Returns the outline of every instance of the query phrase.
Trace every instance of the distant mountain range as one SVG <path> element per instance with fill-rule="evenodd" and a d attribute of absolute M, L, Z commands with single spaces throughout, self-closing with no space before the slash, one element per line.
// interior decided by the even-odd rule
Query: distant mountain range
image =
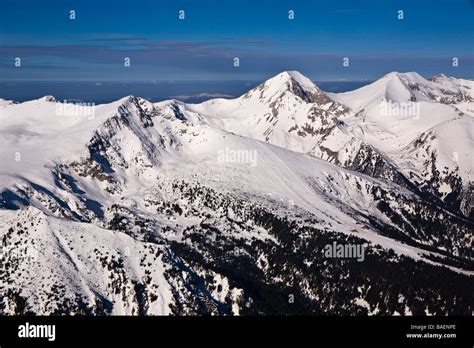
<path fill-rule="evenodd" d="M 63 104 L 51 96 L 21 103 L 0 99 L 0 233 L 2 252 L 0 259 L 0 314 L 112 314 L 143 315 L 154 314 L 195 315 L 298 314 L 379 315 L 470 315 L 474 309 L 473 200 L 474 82 L 440 75 L 427 80 L 416 73 L 391 73 L 366 86 L 343 94 L 326 93 L 297 71 L 286 71 L 268 80 L 236 99 L 213 99 L 194 104 L 173 100 L 154 103 L 131 95 L 109 104 L 95 105 Z M 326 245 L 358 245 L 367 244 L 363 261 L 352 258 L 328 258 L 324 252 Z"/>

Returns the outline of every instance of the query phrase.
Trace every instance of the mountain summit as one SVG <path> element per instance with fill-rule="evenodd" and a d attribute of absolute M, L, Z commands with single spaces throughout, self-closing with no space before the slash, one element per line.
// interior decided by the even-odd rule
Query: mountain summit
<path fill-rule="evenodd" d="M 285 71 L 267 80 L 238 98 L 228 100 L 216 99 L 195 105 L 190 105 L 187 109 L 204 115 L 214 125 L 223 129 L 264 141 L 300 152 L 310 152 L 317 140 L 330 129 L 337 125 L 337 119 L 344 116 L 349 109 L 330 98 L 308 78 L 296 71 Z"/>
<path fill-rule="evenodd" d="M 470 102 L 474 101 L 474 81 L 451 78 L 441 75 L 436 76 L 430 79 L 426 79 L 417 73 L 413 72 L 402 73 L 398 72 L 391 72 L 370 84 L 355 90 L 344 93 L 332 93 L 328 95 L 332 98 L 350 107 L 355 111 L 368 108 L 373 104 L 382 101 L 390 101 L 398 103 L 417 102 L 435 102 L 445 104 L 457 104 L 463 102 Z"/>
<path fill-rule="evenodd" d="M 297 71 L 285 71 L 267 80 L 258 86 L 246 93 L 240 98 L 254 100 L 256 99 L 264 103 L 269 103 L 273 102 L 278 98 L 282 98 L 288 93 L 302 100 L 307 103 L 326 103 L 330 101 L 328 97 L 308 78 Z"/>

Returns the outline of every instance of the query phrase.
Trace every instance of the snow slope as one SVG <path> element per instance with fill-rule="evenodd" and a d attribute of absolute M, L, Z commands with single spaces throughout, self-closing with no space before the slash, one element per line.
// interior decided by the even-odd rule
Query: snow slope
<path fill-rule="evenodd" d="M 95 314 L 136 315 L 141 313 L 156 314 L 169 314 L 172 296 L 170 287 L 163 275 L 165 270 L 161 258 L 162 252 L 155 244 L 139 242 L 122 233 L 118 233 L 89 224 L 80 223 L 48 216 L 36 208 L 28 207 L 21 210 L 4 212 L 0 215 L 1 223 L 0 232 L 4 239 L 4 245 L 19 244 L 21 248 L 3 249 L 3 262 L 9 263 L 9 267 L 1 274 L 1 291 L 7 297 L 12 296 L 20 288 L 19 296 L 28 299 L 29 311 L 41 315 L 56 313 L 81 314 Z M 16 231 L 6 231 L 7 227 L 23 223 L 27 226 Z M 6 301 L 5 313 L 14 313 L 16 308 L 7 306 L 15 301 Z M 146 264 L 152 262 L 154 268 L 145 268 Z M 93 309 L 100 301 L 103 307 L 99 306 Z"/>
<path fill-rule="evenodd" d="M 422 187 L 444 200 L 457 207 L 463 206 L 463 214 L 469 216 L 473 213 L 466 198 L 472 186 L 474 162 L 472 151 L 474 138 L 472 87 L 473 81 L 450 78 L 443 76 L 435 77 L 430 81 L 415 73 L 390 73 L 374 83 L 351 92 L 329 95 L 334 99 L 353 109 L 355 115 L 346 119 L 348 132 L 382 152 L 397 166 L 402 174 L 414 182 L 417 187 Z M 407 105 L 412 108 L 405 114 L 387 113 L 388 105 L 394 112 L 399 105 Z M 454 194 L 446 201 L 446 197 L 449 193 Z"/>
<path fill-rule="evenodd" d="M 90 138 L 98 126 L 113 114 L 126 98 L 110 104 L 98 105 L 92 114 L 87 106 L 66 105 L 57 101 L 49 96 L 19 104 L 9 104 L 0 106 L 0 136 L 2 140 L 2 149 L 0 156 L 2 163 L 0 182 L 0 189 L 10 186 L 25 175 L 27 179 L 44 177 L 48 175 L 48 167 L 61 160 L 66 161 L 76 156 L 84 154 L 85 149 L 84 145 Z M 68 114 L 67 107 L 75 108 L 76 112 Z"/>

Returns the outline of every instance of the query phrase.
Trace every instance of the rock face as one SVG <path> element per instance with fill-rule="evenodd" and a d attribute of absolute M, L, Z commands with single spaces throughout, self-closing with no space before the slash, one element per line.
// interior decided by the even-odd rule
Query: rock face
<path fill-rule="evenodd" d="M 93 119 L 57 115 L 57 102 L 50 97 L 19 104 L 2 104 L 0 116 L 5 142 L 2 152 L 0 215 L 0 314 L 168 315 L 325 314 L 356 315 L 470 315 L 473 309 L 472 200 L 472 131 L 472 101 L 469 96 L 470 81 L 439 77 L 429 81 L 416 74 L 390 74 L 362 89 L 338 95 L 327 94 L 298 72 L 283 72 L 234 100 L 216 99 L 199 104 L 187 104 L 173 100 L 154 104 L 133 95 L 97 108 Z M 331 244 L 368 245 L 362 263 L 353 258 L 326 258 L 323 249 Z M 418 117 L 386 117 L 379 112 L 387 99 L 398 103 L 414 101 L 420 105 Z M 221 151 L 240 153 L 241 157 L 222 159 Z"/>

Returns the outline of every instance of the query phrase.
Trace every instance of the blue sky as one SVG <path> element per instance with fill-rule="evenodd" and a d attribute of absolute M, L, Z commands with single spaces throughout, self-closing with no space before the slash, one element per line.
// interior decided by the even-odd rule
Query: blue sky
<path fill-rule="evenodd" d="M 371 80 L 391 71 L 416 71 L 426 76 L 442 73 L 465 78 L 474 78 L 474 0 L 351 0 L 345 1 L 317 0 L 246 0 L 234 1 L 188 0 L 117 0 L 113 1 L 85 0 L 32 0 L 26 1 L 2 0 L 0 15 L 0 80 L 135 80 L 261 80 L 285 70 L 298 70 L 315 80 Z M 22 58 L 22 66 L 18 69 L 14 65 L 15 56 Z M 69 10 L 76 10 L 76 20 L 69 20 Z M 288 20 L 288 10 L 295 10 L 295 20 Z M 404 20 L 397 20 L 397 10 L 404 10 Z M 459 67 L 452 67 L 452 57 L 459 57 Z M 345 57 L 349 58 L 350 67 L 344 67 L 341 60 Z M 131 67 L 124 67 L 124 57 L 130 57 Z M 239 68 L 233 66 L 233 57 L 241 59 Z M 178 19 L 179 10 L 185 10 L 185 20 Z"/>

